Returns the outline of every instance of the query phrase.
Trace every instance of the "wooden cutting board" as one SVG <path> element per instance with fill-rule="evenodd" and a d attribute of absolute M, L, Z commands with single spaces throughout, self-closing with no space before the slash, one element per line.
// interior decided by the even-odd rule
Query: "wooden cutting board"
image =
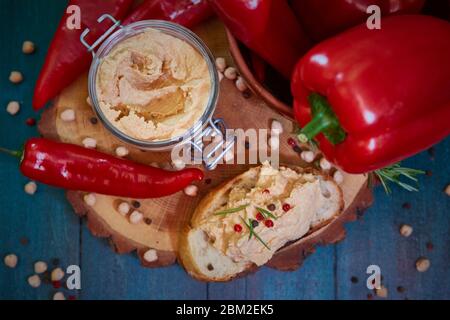
<path fill-rule="evenodd" d="M 188 197 L 182 192 L 165 198 L 149 200 L 133 199 L 120 199 L 116 197 L 96 195 L 96 204 L 92 207 L 87 206 L 83 200 L 84 193 L 72 191 L 67 192 L 67 197 L 77 214 L 87 218 L 89 228 L 95 236 L 109 238 L 117 253 L 128 253 L 136 250 L 144 267 L 160 267 L 175 263 L 177 254 L 178 232 L 189 219 L 191 214 L 202 197 L 224 181 L 247 170 L 249 165 L 219 165 L 215 171 L 206 172 L 206 179 L 198 184 L 199 192 L 198 197 Z M 86 73 L 57 97 L 52 107 L 45 111 L 39 124 L 39 130 L 44 137 L 68 143 L 82 145 L 83 138 L 90 137 L 97 140 L 97 149 L 114 155 L 116 147 L 125 145 L 108 132 L 96 119 L 93 111 L 86 101 L 88 94 Z M 238 91 L 232 81 L 223 79 L 220 86 L 220 96 L 215 118 L 223 118 L 230 128 L 270 128 L 271 122 L 275 119 L 281 122 L 285 129 L 280 139 L 280 163 L 307 166 L 300 157 L 287 143 L 294 126 L 291 120 L 283 117 L 272 110 L 259 98 L 254 95 L 244 95 Z M 367 186 L 367 177 L 362 175 L 345 175 L 342 186 L 345 200 L 345 212 L 331 224 L 280 250 L 270 262 L 269 266 L 282 270 L 291 270 L 297 268 L 308 254 L 314 251 L 314 247 L 319 244 L 335 243 L 345 236 L 344 223 L 356 218 L 357 213 L 370 206 L 372 199 L 371 192 Z M 212 20 L 194 30 L 206 43 L 216 57 L 226 57 L 228 63 L 232 64 L 228 49 L 226 35 L 223 25 L 217 20 Z M 163 167 L 170 163 L 170 153 L 159 153 L 144 151 L 128 146 L 130 153 L 128 159 L 145 164 L 158 163 Z M 144 214 L 146 222 L 136 225 L 130 224 L 127 218 L 118 213 L 117 206 L 124 201 L 140 206 L 138 210 Z M 60 119 L 60 114 L 67 109 L 73 109 L 76 114 L 76 120 L 72 122 L 65 122 Z M 143 254 L 153 248 L 157 254 L 157 260 L 152 262 L 144 261 Z"/>

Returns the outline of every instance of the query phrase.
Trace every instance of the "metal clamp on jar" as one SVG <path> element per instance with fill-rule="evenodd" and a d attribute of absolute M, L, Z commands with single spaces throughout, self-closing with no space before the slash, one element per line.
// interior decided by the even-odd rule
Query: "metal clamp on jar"
<path fill-rule="evenodd" d="M 87 29 L 80 35 L 80 40 L 93 56 L 93 60 L 89 73 L 89 93 L 94 110 L 100 120 L 111 133 L 122 141 L 138 148 L 151 151 L 169 151 L 181 143 L 189 143 L 194 150 L 202 152 L 202 162 L 207 170 L 213 170 L 217 165 L 234 146 L 235 139 L 224 139 L 226 127 L 222 119 L 214 119 L 213 116 L 217 103 L 219 92 L 219 79 L 212 54 L 199 37 L 189 30 L 177 24 L 156 20 L 142 21 L 124 26 L 110 15 L 106 14 L 99 18 L 97 22 L 102 23 L 106 20 L 112 21 L 113 25 L 99 38 L 91 45 L 86 42 L 86 37 L 91 30 Z M 99 69 L 102 62 L 118 44 L 151 29 L 156 30 L 181 40 L 193 47 L 203 58 L 206 63 L 210 80 L 210 89 L 208 101 L 202 115 L 184 132 L 166 139 L 150 140 L 139 139 L 126 133 L 111 122 L 111 117 L 106 116 L 100 105 L 97 89 L 97 84 L 99 76 Z M 222 142 L 204 154 L 204 138 L 213 135 L 220 136 Z M 93 51 L 98 47 L 97 52 Z"/>

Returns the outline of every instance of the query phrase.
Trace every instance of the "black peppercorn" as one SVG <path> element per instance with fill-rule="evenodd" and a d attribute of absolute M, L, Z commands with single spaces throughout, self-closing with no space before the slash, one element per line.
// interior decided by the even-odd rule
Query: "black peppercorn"
<path fill-rule="evenodd" d="M 133 200 L 132 205 L 135 209 L 139 209 L 141 205 L 140 202 L 136 201 L 134 201 Z"/>

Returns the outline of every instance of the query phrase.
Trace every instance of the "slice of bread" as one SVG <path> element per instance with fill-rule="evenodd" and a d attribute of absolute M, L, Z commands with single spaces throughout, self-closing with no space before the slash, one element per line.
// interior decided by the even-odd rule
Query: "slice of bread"
<path fill-rule="evenodd" d="M 342 190 L 333 180 L 315 170 L 296 167 L 280 167 L 279 171 L 275 171 L 267 163 L 262 166 L 253 168 L 223 184 L 212 191 L 200 202 L 191 219 L 191 223 L 186 226 L 180 237 L 179 260 L 189 274 L 199 280 L 221 282 L 227 281 L 244 274 L 266 263 L 282 247 L 311 233 L 327 225 L 343 211 L 344 204 Z M 244 222 L 255 220 L 253 211 L 259 212 L 259 208 L 266 207 L 267 202 L 276 203 L 279 208 L 285 203 L 296 203 L 286 212 L 278 209 L 272 228 L 266 228 L 263 221 L 259 221 L 257 236 L 249 237 L 251 231 Z M 218 212 L 236 207 L 239 203 L 244 203 L 248 206 L 240 212 L 227 214 L 218 216 Z M 239 223 L 243 228 L 243 232 L 234 232 L 232 226 Z M 277 179 L 277 172 L 282 172 L 284 177 Z M 266 183 L 272 187 L 271 191 L 264 189 Z M 284 188 L 276 188 L 281 184 Z M 261 196 L 265 191 L 269 194 Z"/>

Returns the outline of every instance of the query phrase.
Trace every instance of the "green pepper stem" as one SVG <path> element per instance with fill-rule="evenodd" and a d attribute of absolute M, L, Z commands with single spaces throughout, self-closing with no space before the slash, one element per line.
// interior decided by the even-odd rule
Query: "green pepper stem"
<path fill-rule="evenodd" d="M 301 143 L 307 143 L 316 137 L 319 133 L 323 133 L 330 142 L 335 145 L 344 141 L 346 137 L 346 133 L 342 128 L 337 117 L 331 108 L 326 98 L 318 94 L 314 93 L 308 97 L 311 109 L 312 119 L 305 127 L 303 127 L 298 137 Z"/>
<path fill-rule="evenodd" d="M 4 153 L 9 155 L 20 159 L 22 157 L 22 153 L 21 151 L 17 151 L 11 150 L 4 148 L 0 147 L 0 152 Z"/>
<path fill-rule="evenodd" d="M 300 142 L 305 143 L 311 140 L 315 137 L 320 133 L 326 129 L 331 125 L 331 122 L 324 113 L 320 112 L 320 113 L 315 115 L 313 119 L 304 127 L 303 127 L 299 136 Z"/>

